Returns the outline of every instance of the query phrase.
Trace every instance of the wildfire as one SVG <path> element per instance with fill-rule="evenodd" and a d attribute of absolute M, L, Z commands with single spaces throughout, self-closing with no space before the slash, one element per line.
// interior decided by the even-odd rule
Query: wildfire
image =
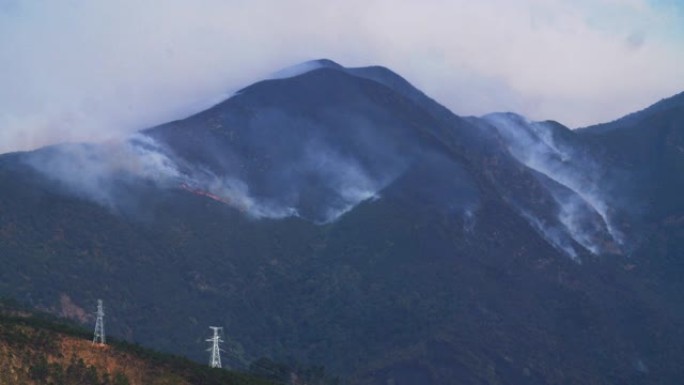
<path fill-rule="evenodd" d="M 185 183 L 180 184 L 180 188 L 184 190 L 199 196 L 207 197 L 208 198 L 222 203 L 227 204 L 232 206 L 234 204 L 230 200 L 200 189 L 192 187 Z"/>

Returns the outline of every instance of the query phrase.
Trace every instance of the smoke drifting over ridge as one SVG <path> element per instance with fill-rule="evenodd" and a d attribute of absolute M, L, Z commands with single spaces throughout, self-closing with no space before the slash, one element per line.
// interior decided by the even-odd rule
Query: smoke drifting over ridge
<path fill-rule="evenodd" d="M 567 0 L 509 2 L 502 0 L 440 2 L 374 1 L 316 2 L 310 0 L 242 2 L 169 0 L 163 6 L 151 1 L 90 2 L 82 0 L 66 3 L 0 1 L 0 117 L 0 152 L 27 149 L 65 141 L 85 141 L 124 137 L 133 131 L 198 112 L 219 98 L 271 73 L 275 69 L 318 57 L 329 57 L 350 65 L 382 64 L 397 71 L 458 114 L 479 114 L 510 109 L 535 119 L 553 118 L 573 126 L 610 120 L 684 88 L 681 45 L 684 38 L 682 11 L 645 0 L 580 2 Z"/>

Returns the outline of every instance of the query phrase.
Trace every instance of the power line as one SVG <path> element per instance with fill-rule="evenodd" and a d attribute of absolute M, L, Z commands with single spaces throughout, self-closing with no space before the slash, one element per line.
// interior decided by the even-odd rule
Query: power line
<path fill-rule="evenodd" d="M 104 324 L 104 314 L 105 316 L 103 302 L 101 299 L 96 300 L 98 304 L 97 306 L 95 330 L 94 333 L 93 344 L 105 345 L 106 343 Z"/>
<path fill-rule="evenodd" d="M 222 327 L 209 326 L 213 331 L 213 336 L 205 341 L 212 342 L 212 347 L 208 349 L 211 353 L 209 366 L 213 368 L 221 368 L 221 359 L 220 354 L 221 350 L 219 344 L 223 342 L 219 335 L 219 331 L 222 331 Z"/>

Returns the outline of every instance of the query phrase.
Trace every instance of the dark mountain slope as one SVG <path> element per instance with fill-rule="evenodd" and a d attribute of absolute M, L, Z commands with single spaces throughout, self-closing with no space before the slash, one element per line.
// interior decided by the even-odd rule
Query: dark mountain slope
<path fill-rule="evenodd" d="M 330 221 L 363 199 L 371 197 L 428 152 L 441 152 L 461 163 L 479 183 L 483 199 L 488 199 L 492 187 L 498 190 L 492 199 L 498 199 L 502 195 L 516 204 L 533 225 L 558 247 L 575 257 L 589 250 L 615 249 L 605 227 L 589 209 L 583 222 L 591 222 L 606 246 L 598 247 L 593 240 L 578 243 L 577 231 L 558 219 L 567 202 L 559 202 L 542 184 L 556 183 L 548 180 L 540 182 L 526 166 L 520 164 L 509 154 L 505 140 L 490 125 L 469 122 L 454 115 L 390 71 L 377 67 L 343 70 L 329 65 L 292 78 L 264 81 L 239 92 L 236 96 L 195 117 L 151 130 L 149 134 L 172 149 L 173 156 L 180 156 L 184 163 L 202 166 L 212 174 L 189 171 L 192 186 L 198 184 L 197 179 L 210 179 L 213 192 L 221 196 L 229 195 L 242 206 L 252 206 L 253 200 L 263 202 L 255 205 L 252 215 L 278 217 L 296 214 L 320 222 Z M 234 175 L 232 180 L 222 180 L 217 175 Z M 364 73 L 364 78 L 353 77 L 349 73 Z M 314 182 L 316 189 L 305 189 Z M 241 195 L 236 197 L 235 190 L 241 190 Z M 211 122 L 209 126 L 200 122 Z"/>
<path fill-rule="evenodd" d="M 605 163 L 613 167 L 630 171 L 621 175 L 623 189 L 635 196 L 634 205 L 640 219 L 634 226 L 638 231 L 641 246 L 635 251 L 643 278 L 663 296 L 669 296 L 673 303 L 679 303 L 679 298 L 684 287 L 684 266 L 680 257 L 684 250 L 684 95 L 680 93 L 657 103 L 641 111 L 610 123 L 586 128 L 578 131 L 578 137 L 604 155 Z M 682 308 L 674 305 L 673 310 L 682 313 Z"/>
<path fill-rule="evenodd" d="M 290 78 L 259 82 L 201 114 L 147 130 L 124 143 L 60 146 L 0 157 L 0 247 L 4 269 L 0 271 L 0 292 L 33 302 L 36 306 L 89 320 L 84 310 L 103 297 L 110 308 L 112 334 L 204 361 L 206 326 L 225 325 L 231 351 L 230 364 L 239 367 L 259 357 L 324 365 L 355 383 L 381 384 L 580 383 L 670 383 L 681 376 L 682 338 L 682 305 L 645 265 L 647 250 L 628 260 L 607 227 L 612 226 L 626 235 L 632 222 L 621 222 L 621 206 L 614 210 L 607 186 L 600 143 L 590 143 L 554 122 L 536 123 L 508 114 L 481 119 L 457 117 L 385 68 L 347 69 L 330 64 Z M 669 247 L 661 259 L 673 258 Z"/>
<path fill-rule="evenodd" d="M 151 130 L 147 134 L 170 147 L 174 154 L 194 166 L 203 165 L 216 175 L 233 175 L 244 182 L 257 199 L 268 201 L 284 210 L 295 210 L 306 218 L 318 221 L 329 221 L 327 211 L 342 211 L 362 197 L 367 198 L 389 183 L 428 148 L 435 149 L 434 141 L 421 127 L 436 127 L 440 123 L 399 95 L 375 83 L 352 77 L 343 72 L 324 68 L 293 78 L 265 81 L 243 90 L 227 101 L 195 117 Z M 358 191 L 346 191 L 344 186 L 353 181 Z M 315 189 L 305 189 L 310 183 L 316 183 Z"/>

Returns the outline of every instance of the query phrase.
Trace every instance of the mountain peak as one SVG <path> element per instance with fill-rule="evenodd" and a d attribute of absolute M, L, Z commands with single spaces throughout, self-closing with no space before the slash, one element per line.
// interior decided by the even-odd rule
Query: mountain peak
<path fill-rule="evenodd" d="M 345 68 L 341 65 L 329 59 L 322 58 L 324 59 L 319 59 L 307 61 L 287 67 L 278 71 L 269 77 L 272 79 L 280 79 L 293 77 L 301 75 L 314 70 L 325 68 L 339 70 L 344 70 Z"/>
<path fill-rule="evenodd" d="M 529 120 L 525 117 L 517 113 L 508 111 L 504 111 L 500 112 L 494 112 L 483 115 L 481 118 L 486 120 L 503 119 L 509 119 L 514 120 L 520 122 L 526 122 Z"/>
<path fill-rule="evenodd" d="M 343 69 L 344 69 L 344 67 L 338 63 L 332 60 L 326 58 L 322 58 L 320 59 L 312 60 L 304 63 L 314 63 L 318 65 L 322 68 Z"/>

